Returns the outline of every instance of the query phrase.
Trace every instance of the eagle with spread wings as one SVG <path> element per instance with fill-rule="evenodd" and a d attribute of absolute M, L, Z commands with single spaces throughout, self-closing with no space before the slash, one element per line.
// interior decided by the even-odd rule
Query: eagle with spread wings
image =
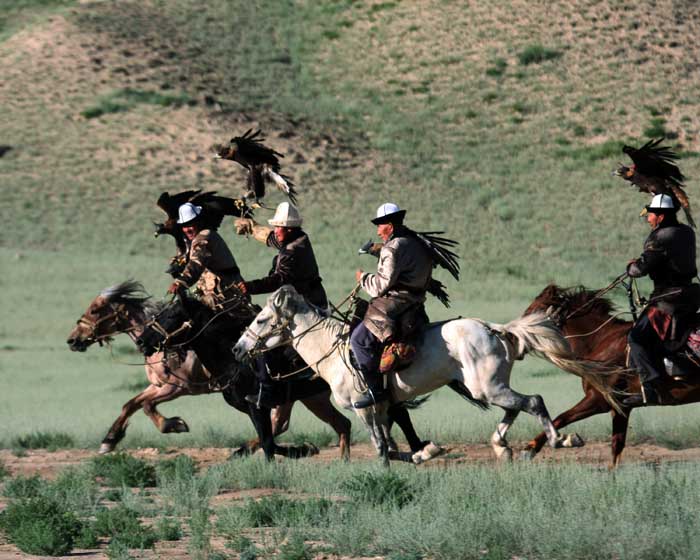
<path fill-rule="evenodd" d="M 172 236 L 175 240 L 179 256 L 187 253 L 185 238 L 180 228 L 177 224 L 179 207 L 188 202 L 202 207 L 202 218 L 205 228 L 218 228 L 225 216 L 246 217 L 252 217 L 253 212 L 243 199 L 237 199 L 217 195 L 215 191 L 204 191 L 200 189 L 183 191 L 173 195 L 164 191 L 159 197 L 156 204 L 168 215 L 165 223 L 154 223 L 156 237 L 164 234 Z"/>
<path fill-rule="evenodd" d="M 262 206 L 260 201 L 265 195 L 266 183 L 274 184 L 281 192 L 286 194 L 292 203 L 296 204 L 296 191 L 290 177 L 280 173 L 280 166 L 279 157 L 283 159 L 284 155 L 264 145 L 265 138 L 260 130 L 249 129 L 241 136 L 237 136 L 231 139 L 228 145 L 215 145 L 216 158 L 234 161 L 248 170 L 247 189 L 244 199 L 253 201 L 253 206 Z"/>
<path fill-rule="evenodd" d="M 664 194 L 671 196 L 676 207 L 682 207 L 689 223 L 692 227 L 696 226 L 691 214 L 689 199 L 684 189 L 685 177 L 676 164 L 679 156 L 667 146 L 661 146 L 662 138 L 650 140 L 640 148 L 625 145 L 622 150 L 634 161 L 631 166 L 620 165 L 620 167 L 613 173 L 630 182 L 642 192 L 646 192 L 653 195 Z"/>

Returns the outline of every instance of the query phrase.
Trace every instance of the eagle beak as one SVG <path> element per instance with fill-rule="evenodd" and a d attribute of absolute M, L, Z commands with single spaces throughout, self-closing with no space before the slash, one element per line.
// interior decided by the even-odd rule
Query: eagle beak
<path fill-rule="evenodd" d="M 648 211 L 646 207 L 644 208 L 643 208 L 639 215 L 640 218 L 646 216 L 648 213 Z"/>

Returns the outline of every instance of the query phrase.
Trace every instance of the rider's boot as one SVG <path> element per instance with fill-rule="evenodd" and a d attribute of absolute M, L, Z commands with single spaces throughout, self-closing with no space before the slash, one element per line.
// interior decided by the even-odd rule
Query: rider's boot
<path fill-rule="evenodd" d="M 363 370 L 362 373 L 365 383 L 367 386 L 366 390 L 357 401 L 352 402 L 354 409 L 363 409 L 385 401 L 389 398 L 389 392 L 385 385 L 385 377 L 376 370 L 370 373 Z"/>
<path fill-rule="evenodd" d="M 662 405 L 656 385 L 656 380 L 649 380 L 641 384 L 641 392 L 626 398 L 623 400 L 623 404 L 627 406 L 638 406 L 643 405 L 647 406 L 654 405 Z"/>

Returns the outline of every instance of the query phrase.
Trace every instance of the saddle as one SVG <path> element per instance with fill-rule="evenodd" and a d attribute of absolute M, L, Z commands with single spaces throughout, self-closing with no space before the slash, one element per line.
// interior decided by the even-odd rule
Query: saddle
<path fill-rule="evenodd" d="M 413 362 L 417 353 L 417 349 L 428 324 L 428 318 L 422 305 L 407 310 L 396 318 L 396 327 L 394 336 L 385 343 L 380 359 L 379 372 L 385 375 L 405 369 Z M 366 300 L 358 299 L 351 318 L 350 333 L 362 322 L 369 304 Z M 351 352 L 351 360 L 354 366 L 357 366 Z"/>

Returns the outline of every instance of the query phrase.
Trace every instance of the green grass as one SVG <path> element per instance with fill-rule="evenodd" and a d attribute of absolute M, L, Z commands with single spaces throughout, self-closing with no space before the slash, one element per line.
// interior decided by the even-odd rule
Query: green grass
<path fill-rule="evenodd" d="M 128 111 L 139 104 L 144 104 L 155 105 L 163 107 L 177 107 L 194 102 L 191 98 L 184 94 L 177 95 L 126 88 L 126 89 L 116 91 L 100 98 L 96 104 L 82 111 L 81 115 L 88 119 L 100 117 L 104 115 Z"/>
<path fill-rule="evenodd" d="M 21 436 L 16 436 L 10 440 L 10 446 L 14 449 L 20 450 L 41 449 L 45 449 L 49 451 L 54 451 L 58 449 L 75 447 L 74 438 L 70 434 L 63 432 L 46 432 L 41 431 Z"/>
<path fill-rule="evenodd" d="M 562 56 L 562 54 L 559 50 L 548 48 L 538 44 L 526 46 L 518 55 L 518 60 L 521 65 L 525 66 L 533 64 L 538 64 L 546 61 L 553 60 Z"/>
<path fill-rule="evenodd" d="M 156 482 L 156 469 L 152 464 L 124 453 L 115 453 L 117 454 L 103 455 L 95 458 L 92 462 L 92 467 L 95 475 L 101 478 L 105 485 L 119 487 L 123 486 L 134 487 L 155 486 Z"/>

